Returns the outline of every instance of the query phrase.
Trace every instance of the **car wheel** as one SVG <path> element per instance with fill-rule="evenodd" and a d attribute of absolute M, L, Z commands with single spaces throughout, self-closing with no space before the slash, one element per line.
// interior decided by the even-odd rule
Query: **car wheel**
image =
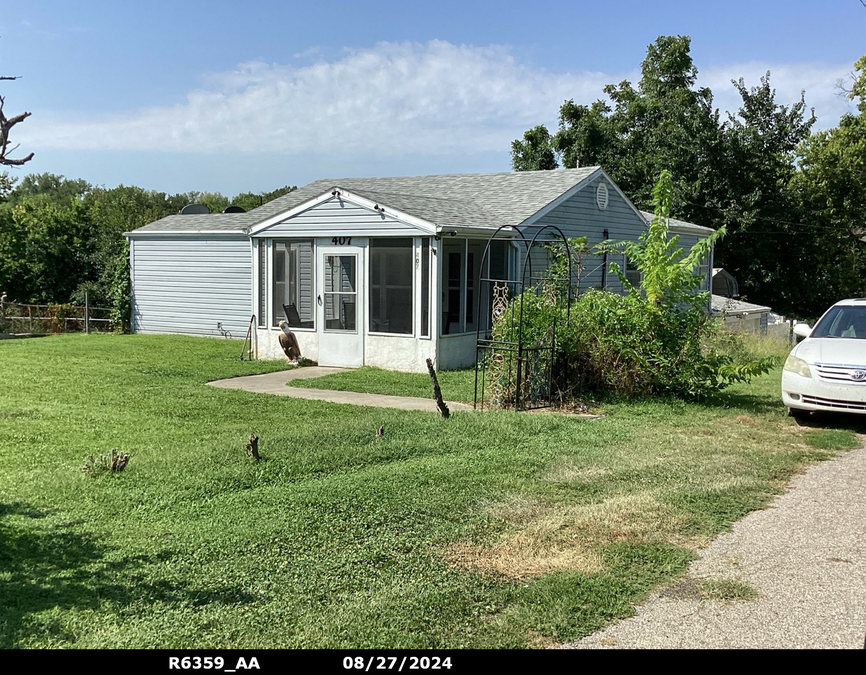
<path fill-rule="evenodd" d="M 810 412 L 806 410 L 789 407 L 787 409 L 787 414 L 788 416 L 798 420 L 803 420 L 809 417 Z"/>

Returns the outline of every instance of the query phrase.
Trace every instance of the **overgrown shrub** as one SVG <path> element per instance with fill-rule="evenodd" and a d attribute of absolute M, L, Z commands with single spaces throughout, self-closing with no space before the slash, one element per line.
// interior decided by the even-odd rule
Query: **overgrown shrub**
<path fill-rule="evenodd" d="M 757 356 L 728 336 L 716 337 L 720 327 L 706 312 L 690 307 L 655 307 L 639 294 L 621 295 L 599 290 L 589 290 L 572 305 L 569 317 L 564 307 L 553 305 L 545 295 L 527 291 L 523 296 L 523 345 L 528 348 L 547 343 L 551 331 L 555 325 L 556 348 L 553 365 L 553 388 L 564 398 L 604 393 L 631 396 L 661 394 L 692 398 L 705 396 L 769 370 L 779 359 L 775 356 Z M 514 389 L 516 378 L 516 354 L 503 352 L 493 354 L 487 364 L 488 378 L 504 392 Z M 517 318 L 521 297 L 517 297 L 493 327 L 494 339 L 517 341 Z M 514 402 L 506 398 L 497 402 L 507 408 Z"/>
<path fill-rule="evenodd" d="M 723 235 L 723 230 L 696 244 L 687 254 L 678 246 L 678 237 L 668 237 L 667 216 L 670 204 L 671 176 L 664 171 L 654 192 L 657 216 L 639 241 L 620 244 L 641 273 L 640 288 L 632 287 L 614 264 L 611 268 L 629 291 L 625 296 L 595 289 L 582 294 L 568 312 L 561 293 L 554 286 L 523 292 L 496 321 L 492 330 L 494 341 L 517 343 L 521 325 L 524 350 L 548 343 L 555 336 L 556 351 L 547 367 L 552 371 L 555 390 L 566 396 L 605 392 L 629 396 L 662 394 L 693 398 L 703 396 L 767 371 L 776 363 L 776 357 L 749 358 L 743 350 L 720 349 L 713 339 L 718 328 L 708 312 L 708 294 L 697 292 L 701 279 L 693 271 L 710 252 L 713 241 Z M 494 404 L 497 385 L 502 392 L 513 391 L 516 380 L 516 355 L 501 349 L 490 354 L 487 368 L 494 386 Z M 506 406 L 512 402 L 500 396 L 499 404 Z M 527 359 L 520 366 L 528 370 L 532 367 Z M 532 394 L 531 390 L 520 393 L 523 400 Z"/>
<path fill-rule="evenodd" d="M 705 311 L 692 307 L 653 306 L 637 293 L 622 296 L 600 291 L 590 291 L 581 297 L 572 311 L 572 322 L 567 332 L 569 339 L 563 346 L 568 355 L 571 388 L 579 392 L 602 391 L 625 395 L 667 394 L 685 397 L 699 397 L 718 391 L 735 382 L 744 381 L 767 370 L 775 364 L 775 357 L 753 359 L 745 350 L 727 353 L 714 346 L 713 339 L 719 329 L 718 324 Z"/>
<path fill-rule="evenodd" d="M 517 392 L 518 364 L 517 342 L 521 339 L 525 352 L 520 368 L 532 369 L 543 355 L 532 351 L 551 342 L 551 333 L 555 332 L 557 343 L 564 338 L 562 330 L 563 315 L 555 286 L 549 285 L 539 294 L 533 290 L 527 291 L 510 302 L 508 308 L 495 320 L 490 336 L 498 346 L 487 354 L 485 366 L 485 397 L 488 403 L 499 407 L 510 408 L 516 405 L 515 395 L 519 395 L 524 404 L 535 396 L 530 379 L 524 376 L 524 390 Z M 553 358 L 558 359 L 563 350 L 557 350 Z M 550 363 L 540 364 L 549 367 Z"/>

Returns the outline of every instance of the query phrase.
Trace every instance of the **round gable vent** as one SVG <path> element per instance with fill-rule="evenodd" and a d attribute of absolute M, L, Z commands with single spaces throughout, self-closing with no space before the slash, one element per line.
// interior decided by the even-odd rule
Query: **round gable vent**
<path fill-rule="evenodd" d="M 596 199 L 597 205 L 600 210 L 605 210 L 608 204 L 608 189 L 605 182 L 601 181 L 598 185 L 596 195 Z"/>

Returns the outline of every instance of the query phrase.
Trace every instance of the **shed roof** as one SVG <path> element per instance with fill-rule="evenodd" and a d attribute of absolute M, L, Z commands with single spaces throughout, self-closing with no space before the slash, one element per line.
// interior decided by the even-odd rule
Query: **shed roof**
<path fill-rule="evenodd" d="M 711 309 L 713 315 L 719 315 L 724 314 L 730 316 L 769 312 L 772 311 L 770 307 L 758 305 L 713 294 L 711 297 Z"/>
<path fill-rule="evenodd" d="M 668 228 L 680 233 L 696 234 L 702 236 L 707 236 L 713 233 L 713 229 L 673 218 L 668 218 Z M 655 217 L 653 213 L 642 211 L 641 212 L 648 224 L 651 223 Z"/>

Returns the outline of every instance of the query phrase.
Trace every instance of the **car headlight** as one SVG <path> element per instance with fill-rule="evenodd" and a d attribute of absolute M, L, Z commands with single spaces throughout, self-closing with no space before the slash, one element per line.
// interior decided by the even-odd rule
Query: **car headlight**
<path fill-rule="evenodd" d="M 806 378 L 811 378 L 811 374 L 809 366 L 807 362 L 793 355 L 789 355 L 786 360 L 783 369 L 786 371 L 792 372 Z"/>

